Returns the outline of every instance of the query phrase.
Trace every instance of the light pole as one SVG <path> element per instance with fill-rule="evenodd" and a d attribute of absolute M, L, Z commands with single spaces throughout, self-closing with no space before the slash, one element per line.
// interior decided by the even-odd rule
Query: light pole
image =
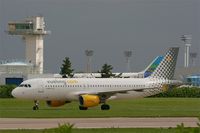
<path fill-rule="evenodd" d="M 195 60 L 197 57 L 197 53 L 195 52 L 191 53 L 190 54 L 191 62 L 192 64 L 190 65 L 195 66 L 196 64 L 195 65 Z"/>
<path fill-rule="evenodd" d="M 91 63 L 91 58 L 93 55 L 94 51 L 92 50 L 85 50 L 85 54 L 87 58 L 87 65 L 86 72 L 89 73 L 91 72 L 91 67 L 90 69 Z"/>
<path fill-rule="evenodd" d="M 189 56 L 190 52 L 190 49 L 191 45 L 192 35 L 183 35 L 182 34 L 181 39 L 184 43 L 185 47 L 184 61 L 184 67 L 189 67 L 189 58 L 190 54 Z"/>
<path fill-rule="evenodd" d="M 125 52 L 124 50 L 124 55 L 126 59 L 127 71 L 128 72 L 130 72 L 130 58 L 132 55 L 132 51 L 128 50 L 126 50 Z"/>

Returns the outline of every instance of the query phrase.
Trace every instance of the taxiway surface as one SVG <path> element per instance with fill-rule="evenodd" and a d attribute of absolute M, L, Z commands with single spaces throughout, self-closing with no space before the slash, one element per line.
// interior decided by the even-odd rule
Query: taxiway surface
<path fill-rule="evenodd" d="M 185 127 L 197 127 L 197 123 L 199 123 L 199 119 L 195 117 L 181 117 L 176 118 L 172 117 L 168 117 L 166 118 L 53 118 L 55 119 L 49 118 L 45 119 L 25 118 L 0 118 L 0 129 L 36 129 L 53 128 L 58 127 L 58 124 L 70 123 L 75 125 L 74 126 L 77 128 L 114 128 L 112 127 L 119 128 L 164 128 L 175 127 L 179 124 L 183 123 Z"/>

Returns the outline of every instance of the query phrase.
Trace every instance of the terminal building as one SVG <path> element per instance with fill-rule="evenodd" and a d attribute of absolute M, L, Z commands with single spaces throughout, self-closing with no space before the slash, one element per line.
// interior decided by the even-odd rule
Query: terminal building
<path fill-rule="evenodd" d="M 186 82 L 193 86 L 198 87 L 200 87 L 200 74 L 195 74 L 193 75 L 187 76 L 185 80 L 186 80 Z"/>
<path fill-rule="evenodd" d="M 200 67 L 185 67 L 181 68 L 177 68 L 175 74 L 174 78 L 178 80 L 179 80 L 183 81 L 189 85 L 195 86 L 196 87 L 200 87 Z"/>
<path fill-rule="evenodd" d="M 6 61 L 0 61 L 0 84 L 17 84 L 17 85 L 19 84 L 25 79 L 26 75 L 36 73 L 34 68 L 33 64 L 29 63 L 25 63 L 24 61 L 16 60 L 8 60 Z"/>
<path fill-rule="evenodd" d="M 5 61 L 0 61 L 0 85 L 5 84 L 14 84 L 18 85 L 25 80 L 38 77 L 54 77 L 53 74 L 39 74 L 37 70 L 33 64 L 32 63 L 28 63 L 22 60 L 9 60 Z"/>
<path fill-rule="evenodd" d="M 15 73 L 16 74 L 29 74 L 38 73 L 34 67 L 35 66 L 31 63 L 26 63 L 25 61 L 15 60 L 10 60 L 5 61 L 0 61 L 0 74 L 5 74 L 3 73 L 11 74 Z"/>

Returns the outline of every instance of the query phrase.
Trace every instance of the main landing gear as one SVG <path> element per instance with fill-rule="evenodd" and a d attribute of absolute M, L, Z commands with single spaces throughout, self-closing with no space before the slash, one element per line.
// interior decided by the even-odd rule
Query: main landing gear
<path fill-rule="evenodd" d="M 34 102 L 33 110 L 38 110 L 39 108 L 39 102 L 40 101 L 36 100 Z"/>
<path fill-rule="evenodd" d="M 101 106 L 101 110 L 109 110 L 110 108 L 111 107 L 107 104 L 106 103 L 106 99 L 108 99 L 108 96 L 104 95 L 101 96 L 101 101 L 102 105 Z"/>
<path fill-rule="evenodd" d="M 101 110 L 109 110 L 110 108 L 111 107 L 107 104 L 102 104 L 101 106 Z M 79 110 L 87 110 L 89 108 L 87 107 L 79 106 Z"/>
<path fill-rule="evenodd" d="M 87 110 L 89 108 L 87 107 L 79 106 L 79 110 Z"/>
<path fill-rule="evenodd" d="M 111 107 L 107 104 L 102 104 L 101 106 L 101 110 L 109 110 L 110 108 Z"/>

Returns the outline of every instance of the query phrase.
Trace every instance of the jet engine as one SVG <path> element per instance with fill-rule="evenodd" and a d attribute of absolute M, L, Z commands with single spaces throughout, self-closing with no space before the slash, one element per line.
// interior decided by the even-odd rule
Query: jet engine
<path fill-rule="evenodd" d="M 96 106 L 100 104 L 100 100 L 99 96 L 95 95 L 81 95 L 79 98 L 80 106 L 85 107 L 92 107 Z"/>
<path fill-rule="evenodd" d="M 46 101 L 47 105 L 51 107 L 58 107 L 63 105 L 67 103 L 70 103 L 70 101 Z"/>

